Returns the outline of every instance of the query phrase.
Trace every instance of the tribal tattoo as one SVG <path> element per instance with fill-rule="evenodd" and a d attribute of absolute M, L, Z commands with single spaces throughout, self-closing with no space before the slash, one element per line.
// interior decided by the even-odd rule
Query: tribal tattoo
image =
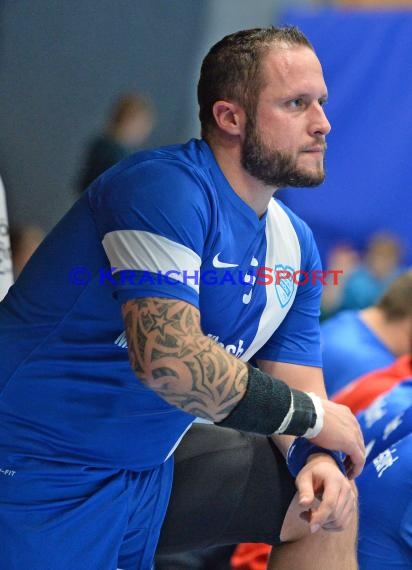
<path fill-rule="evenodd" d="M 186 302 L 163 298 L 146 298 L 129 301 L 122 306 L 129 351 L 129 357 L 132 368 L 141 381 L 170 403 L 194 415 L 217 422 L 222 421 L 240 401 L 245 393 L 248 375 L 246 365 L 228 353 L 212 339 L 204 335 L 200 326 L 200 315 L 198 309 Z"/>

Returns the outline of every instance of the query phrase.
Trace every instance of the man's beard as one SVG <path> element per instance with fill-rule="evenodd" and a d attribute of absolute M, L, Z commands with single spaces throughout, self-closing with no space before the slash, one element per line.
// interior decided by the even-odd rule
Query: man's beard
<path fill-rule="evenodd" d="M 256 129 L 254 122 L 249 119 L 246 126 L 245 138 L 242 149 L 242 165 L 248 173 L 268 186 L 273 186 L 279 188 L 288 186 L 297 187 L 312 187 L 320 185 L 324 181 L 325 175 L 324 169 L 320 168 L 317 172 L 311 173 L 298 168 L 296 162 L 292 155 L 271 149 L 263 142 Z"/>

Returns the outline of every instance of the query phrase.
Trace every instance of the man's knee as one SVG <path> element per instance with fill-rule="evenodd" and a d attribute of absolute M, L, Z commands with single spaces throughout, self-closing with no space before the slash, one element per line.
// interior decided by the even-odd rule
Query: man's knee
<path fill-rule="evenodd" d="M 302 570 L 328 570 L 332 568 L 336 570 L 357 570 L 357 533 L 358 523 L 357 508 L 353 513 L 344 529 L 338 532 L 321 529 L 311 535 L 309 523 L 300 516 L 304 511 L 299 505 L 297 493 L 289 506 L 280 535 L 283 544 L 278 547 L 273 547 L 267 569 L 272 570 L 279 568 L 286 570 L 294 570 L 298 568 Z M 356 487 L 352 487 L 357 498 Z"/>

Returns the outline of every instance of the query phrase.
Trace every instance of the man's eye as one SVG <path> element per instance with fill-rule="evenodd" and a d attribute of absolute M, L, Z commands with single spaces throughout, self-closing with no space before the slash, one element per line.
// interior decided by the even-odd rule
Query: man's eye
<path fill-rule="evenodd" d="M 304 102 L 302 98 L 298 98 L 288 102 L 288 106 L 291 108 L 295 108 L 293 109 L 299 108 L 303 106 Z"/>

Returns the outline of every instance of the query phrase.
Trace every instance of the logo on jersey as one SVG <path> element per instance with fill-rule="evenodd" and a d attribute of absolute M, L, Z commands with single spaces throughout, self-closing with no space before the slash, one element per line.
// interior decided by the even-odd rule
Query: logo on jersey
<path fill-rule="evenodd" d="M 5 476 L 8 477 L 14 477 L 16 473 L 16 471 L 8 468 L 4 468 L 0 467 L 0 474 Z"/>
<path fill-rule="evenodd" d="M 292 298 L 296 284 L 293 278 L 294 273 L 294 269 L 289 266 L 286 266 L 282 264 L 277 264 L 275 267 L 276 280 L 275 281 L 275 288 L 276 294 L 280 304 L 281 308 L 285 308 L 288 305 Z"/>
<path fill-rule="evenodd" d="M 373 463 L 376 469 L 378 478 L 380 478 L 386 470 L 392 466 L 400 457 L 394 455 L 397 450 L 398 449 L 393 446 L 384 451 L 373 460 Z"/>
<path fill-rule="evenodd" d="M 230 263 L 221 261 L 219 258 L 221 251 L 214 256 L 212 263 L 213 267 L 218 268 L 233 268 L 238 267 L 238 264 Z"/>
<path fill-rule="evenodd" d="M 116 339 L 114 342 L 114 344 L 115 344 L 121 348 L 128 348 L 128 345 L 125 331 L 123 331 Z"/>

